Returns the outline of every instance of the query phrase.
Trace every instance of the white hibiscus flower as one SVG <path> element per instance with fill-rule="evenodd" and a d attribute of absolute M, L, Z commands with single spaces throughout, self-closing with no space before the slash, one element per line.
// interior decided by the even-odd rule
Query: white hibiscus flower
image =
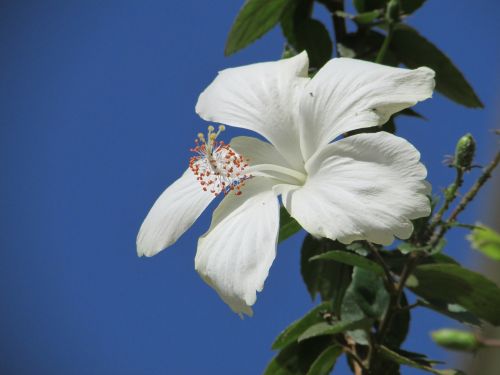
<path fill-rule="evenodd" d="M 355 135 L 337 140 L 343 134 L 352 130 L 384 124 L 393 114 L 431 96 L 434 86 L 434 71 L 424 67 L 414 70 L 395 68 L 352 59 L 336 58 L 327 63 L 312 79 L 308 78 L 308 58 L 306 52 L 289 59 L 223 70 L 200 96 L 195 110 L 204 120 L 251 130 L 263 136 L 268 142 L 251 137 L 236 137 L 228 145 L 216 140 L 223 127 L 217 132 L 211 126 L 206 138 L 201 134 L 188 170 L 159 197 L 142 224 L 137 240 L 138 255 L 152 256 L 174 243 L 194 222 L 217 194 L 228 192 L 215 211 L 208 231 L 199 239 L 195 267 L 202 277 L 236 313 L 251 315 L 257 291 L 261 291 L 276 253 L 279 224 L 279 194 L 285 209 L 312 235 L 348 243 L 361 239 L 384 245 L 390 244 L 396 238 L 407 239 L 414 229 L 410 220 L 430 215 L 425 167 L 419 162 L 419 152 L 404 139 L 384 132 Z"/>

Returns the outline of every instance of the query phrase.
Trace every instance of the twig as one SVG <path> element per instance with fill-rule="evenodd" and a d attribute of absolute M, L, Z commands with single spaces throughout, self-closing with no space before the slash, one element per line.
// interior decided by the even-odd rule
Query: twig
<path fill-rule="evenodd" d="M 450 224 L 457 220 L 458 216 L 475 197 L 479 191 L 483 186 L 486 182 L 492 175 L 493 170 L 496 168 L 500 161 L 500 152 L 497 153 L 491 163 L 484 169 L 482 174 L 470 189 L 463 197 L 457 206 L 452 212 L 450 216 L 446 221 L 440 228 L 438 232 L 432 237 L 429 243 L 432 246 L 439 242 L 439 240 L 443 237 L 450 227 Z"/>
<path fill-rule="evenodd" d="M 388 31 L 383 43 L 379 51 L 375 60 L 376 63 L 382 64 L 384 60 L 386 54 L 388 50 L 389 45 L 392 40 L 394 30 L 394 26 L 393 22 L 390 22 L 388 26 Z"/>
<path fill-rule="evenodd" d="M 378 264 L 383 268 L 387 281 L 387 288 L 388 286 L 390 294 L 394 294 L 396 293 L 395 282 L 390 270 L 387 264 L 384 260 L 376 246 L 371 243 L 372 242 L 367 241 L 366 242 L 374 255 L 376 259 Z"/>

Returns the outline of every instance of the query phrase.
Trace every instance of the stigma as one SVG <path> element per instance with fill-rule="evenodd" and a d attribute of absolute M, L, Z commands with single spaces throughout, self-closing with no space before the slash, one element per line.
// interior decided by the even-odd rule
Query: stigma
<path fill-rule="evenodd" d="M 190 150 L 196 154 L 190 158 L 189 165 L 190 169 L 196 177 L 203 191 L 208 191 L 216 196 L 233 192 L 237 195 L 242 194 L 241 189 L 244 185 L 246 180 L 252 177 L 244 171 L 248 166 L 247 160 L 241 155 L 235 152 L 229 145 L 217 139 L 221 132 L 226 128 L 221 124 L 216 132 L 214 126 L 208 126 L 208 131 L 206 137 L 203 133 L 199 133 L 195 143 L 195 147 Z"/>

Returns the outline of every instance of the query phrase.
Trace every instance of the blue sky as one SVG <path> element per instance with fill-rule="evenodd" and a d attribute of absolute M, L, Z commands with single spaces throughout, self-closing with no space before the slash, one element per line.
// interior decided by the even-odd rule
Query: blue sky
<path fill-rule="evenodd" d="M 242 1 L 185 1 L 31 1 L 2 3 L 0 15 L 0 170 L 1 176 L 0 213 L 0 373 L 11 374 L 258 374 L 272 357 L 271 342 L 282 329 L 313 306 L 299 275 L 299 251 L 303 233 L 282 243 L 263 292 L 258 297 L 254 318 L 240 320 L 197 275 L 193 267 L 197 238 L 208 228 L 211 208 L 174 246 L 152 259 L 138 259 L 134 242 L 139 226 L 156 197 L 185 170 L 195 135 L 207 126 L 193 111 L 198 95 L 222 68 L 280 58 L 283 40 L 278 28 L 254 45 L 228 59 L 223 56 L 224 41 Z M 417 107 L 430 121 L 402 119 L 399 132 L 419 148 L 436 193 L 452 178 L 452 171 L 442 166 L 443 155 L 453 152 L 455 141 L 466 132 L 473 132 L 480 146 L 478 162 L 486 162 L 495 145 L 490 132 L 497 118 L 499 45 L 497 41 L 500 7 L 496 1 L 431 1 L 408 21 L 450 55 L 476 89 L 487 109 L 470 111 L 439 96 Z M 449 355 L 431 343 L 427 331 L 454 323 L 421 310 L 412 322 L 413 335 L 405 347 L 444 360 Z M 451 236 L 446 251 L 467 263 L 473 259 L 460 229 Z M 483 197 L 463 216 L 464 222 L 488 221 L 488 208 Z M 241 132 L 230 129 L 226 139 Z M 324 12 L 317 13 L 320 18 L 327 19 Z M 409 369 L 405 374 L 419 373 Z"/>

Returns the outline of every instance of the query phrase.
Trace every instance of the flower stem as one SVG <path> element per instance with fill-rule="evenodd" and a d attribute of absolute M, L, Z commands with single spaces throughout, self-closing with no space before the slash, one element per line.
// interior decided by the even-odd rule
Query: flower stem
<path fill-rule="evenodd" d="M 382 64 L 386 55 L 389 46 L 393 36 L 394 28 L 394 24 L 393 22 L 389 22 L 387 35 L 386 36 L 380 49 L 375 60 L 376 63 Z"/>

